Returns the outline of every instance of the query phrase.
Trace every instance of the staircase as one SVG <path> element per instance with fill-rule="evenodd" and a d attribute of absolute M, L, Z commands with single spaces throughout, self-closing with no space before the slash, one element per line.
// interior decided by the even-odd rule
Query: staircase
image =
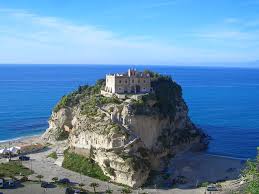
<path fill-rule="evenodd" d="M 63 152 L 65 151 L 61 150 L 57 150 L 56 153 L 57 153 L 57 157 L 58 157 L 56 161 L 55 160 L 55 164 L 61 167 L 64 159 L 64 153 Z"/>

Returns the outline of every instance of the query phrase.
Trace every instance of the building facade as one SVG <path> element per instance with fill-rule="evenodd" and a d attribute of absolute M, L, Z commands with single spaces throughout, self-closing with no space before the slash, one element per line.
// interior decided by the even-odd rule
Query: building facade
<path fill-rule="evenodd" d="M 151 90 L 151 86 L 150 77 L 149 73 L 139 72 L 134 69 L 129 69 L 127 73 L 121 74 L 112 74 L 106 75 L 106 81 L 105 92 L 108 92 L 114 94 L 119 94 L 136 93 L 134 94 L 141 93 L 149 93 Z"/>

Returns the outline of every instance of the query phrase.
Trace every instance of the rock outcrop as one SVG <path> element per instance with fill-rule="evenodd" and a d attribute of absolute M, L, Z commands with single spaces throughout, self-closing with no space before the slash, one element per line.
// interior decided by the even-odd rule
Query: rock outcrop
<path fill-rule="evenodd" d="M 102 169 L 106 176 L 110 177 L 112 181 L 134 187 L 138 187 L 145 183 L 149 175 L 150 170 L 160 170 L 163 166 L 163 161 L 170 155 L 175 154 L 181 151 L 197 147 L 201 148 L 205 146 L 206 135 L 192 123 L 188 115 L 188 108 L 182 97 L 181 87 L 168 77 L 152 73 L 152 80 L 151 85 L 153 89 L 153 93 L 134 96 L 128 95 L 126 99 L 119 99 L 116 97 L 105 97 L 99 94 L 103 83 L 100 81 L 94 86 L 88 86 L 80 87 L 77 91 L 62 98 L 58 105 L 55 108 L 49 121 L 49 127 L 42 137 L 44 140 L 52 142 L 67 139 L 70 150 L 86 157 L 92 158 Z"/>

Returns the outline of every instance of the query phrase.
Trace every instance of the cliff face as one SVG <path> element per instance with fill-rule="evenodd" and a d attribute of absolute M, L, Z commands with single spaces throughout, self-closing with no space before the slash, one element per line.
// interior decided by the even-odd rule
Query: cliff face
<path fill-rule="evenodd" d="M 188 117 L 188 109 L 182 97 L 180 86 L 167 77 L 161 76 L 156 74 L 152 74 L 153 78 L 151 82 L 154 92 L 148 95 L 130 96 L 126 99 L 119 99 L 115 97 L 104 97 L 99 94 L 102 82 L 97 83 L 94 87 L 80 87 L 79 90 L 63 98 L 54 110 L 49 121 L 49 127 L 43 136 L 43 139 L 53 142 L 60 140 L 67 139 L 71 151 L 91 158 L 98 163 L 106 175 L 110 177 L 112 181 L 128 185 L 132 187 L 138 187 L 145 183 L 151 169 L 158 169 L 162 167 L 163 161 L 169 154 L 173 154 L 188 149 L 199 146 L 204 146 L 204 133 L 195 126 Z"/>

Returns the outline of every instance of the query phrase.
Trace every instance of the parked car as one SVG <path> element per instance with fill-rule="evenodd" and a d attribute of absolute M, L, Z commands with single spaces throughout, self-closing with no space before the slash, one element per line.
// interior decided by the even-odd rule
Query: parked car
<path fill-rule="evenodd" d="M 214 185 L 208 185 L 207 187 L 207 191 L 218 191 L 218 188 Z"/>
<path fill-rule="evenodd" d="M 73 189 L 68 187 L 67 189 L 66 187 L 65 194 L 74 194 L 74 190 Z"/>
<path fill-rule="evenodd" d="M 8 186 L 11 187 L 15 187 L 15 181 L 13 179 L 9 179 L 11 180 L 8 180 Z"/>
<path fill-rule="evenodd" d="M 4 188 L 4 179 L 0 179 L 0 188 Z"/>
<path fill-rule="evenodd" d="M 88 194 L 85 192 L 81 192 L 80 190 L 76 189 L 75 190 L 69 187 L 67 189 L 66 187 L 65 194 Z"/>
<path fill-rule="evenodd" d="M 81 191 L 80 190 L 76 190 L 75 189 L 74 194 L 81 194 Z"/>
<path fill-rule="evenodd" d="M 44 181 L 41 183 L 41 187 L 44 188 L 48 188 L 50 184 L 47 182 Z"/>
<path fill-rule="evenodd" d="M 30 157 L 26 156 L 22 155 L 24 156 L 20 156 L 19 159 L 19 160 L 24 161 L 29 161 L 30 159 Z"/>
<path fill-rule="evenodd" d="M 69 184 L 70 182 L 71 181 L 67 178 L 62 178 L 64 179 L 60 179 L 58 182 L 62 184 Z"/>

